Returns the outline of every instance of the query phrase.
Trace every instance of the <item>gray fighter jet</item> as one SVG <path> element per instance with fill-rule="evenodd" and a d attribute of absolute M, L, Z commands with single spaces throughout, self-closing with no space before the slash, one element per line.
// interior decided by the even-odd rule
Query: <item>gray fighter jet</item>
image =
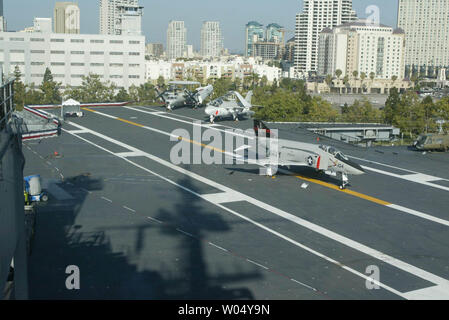
<path fill-rule="evenodd" d="M 213 92 L 213 86 L 211 85 L 204 87 L 197 88 L 194 92 L 187 89 L 187 87 L 200 85 L 200 82 L 186 81 L 174 81 L 169 83 L 169 89 L 161 93 L 156 89 L 159 95 L 156 99 L 161 98 L 164 102 L 166 106 L 167 110 L 172 111 L 174 108 L 186 106 L 192 106 L 196 108 L 202 105 L 205 99 L 207 99 Z"/>
<path fill-rule="evenodd" d="M 266 151 L 266 155 L 265 159 L 258 159 L 258 163 L 266 167 L 266 175 L 274 175 L 274 168 L 281 166 L 306 166 L 331 176 L 337 176 L 341 181 L 340 189 L 345 189 L 349 182 L 348 175 L 361 175 L 365 173 L 364 169 L 358 164 L 352 161 L 340 151 L 331 146 L 319 145 L 288 140 L 280 139 L 261 121 L 255 119 L 254 124 L 254 129 L 258 144 L 259 152 L 263 147 Z"/>
<path fill-rule="evenodd" d="M 212 122 L 213 124 L 216 118 L 221 118 L 232 117 L 234 121 L 238 121 L 240 116 L 253 116 L 255 112 L 251 111 L 252 107 L 251 101 L 253 93 L 252 91 L 248 92 L 246 98 L 243 98 L 239 92 L 235 91 L 230 91 L 225 95 L 213 101 L 206 106 L 205 113 L 209 116 L 211 124 Z"/>

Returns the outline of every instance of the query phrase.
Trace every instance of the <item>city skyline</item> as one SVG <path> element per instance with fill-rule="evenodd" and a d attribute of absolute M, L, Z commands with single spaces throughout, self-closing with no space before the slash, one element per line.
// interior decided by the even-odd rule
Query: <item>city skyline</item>
<path fill-rule="evenodd" d="M 187 43 L 194 45 L 195 50 L 199 50 L 201 41 L 200 33 L 203 22 L 211 20 L 220 21 L 224 40 L 224 47 L 229 49 L 233 52 L 244 52 L 245 25 L 252 20 L 258 21 L 266 26 L 271 23 L 277 23 L 283 26 L 288 30 L 295 30 L 295 16 L 302 10 L 302 0 L 284 0 L 282 7 L 273 2 L 262 0 L 248 0 L 243 3 L 232 0 L 222 3 L 218 3 L 205 7 L 201 0 L 193 0 L 187 3 L 180 0 L 174 0 L 169 4 L 146 0 L 140 0 L 139 4 L 145 7 L 142 25 L 142 30 L 148 41 L 166 44 L 166 29 L 170 20 L 184 20 L 188 30 Z M 38 2 L 30 0 L 5 0 L 4 5 L 4 10 L 8 23 L 8 29 L 12 31 L 18 31 L 30 26 L 35 17 L 52 17 L 55 1 L 42 1 Z M 369 4 L 362 0 L 354 0 L 354 8 L 360 18 L 366 17 L 365 10 L 368 5 L 379 5 L 381 22 L 391 26 L 395 28 L 397 21 L 397 2 L 389 0 L 372 0 Z M 85 0 L 78 0 L 81 13 L 81 34 L 97 34 L 99 29 L 99 6 L 97 1 Z M 286 41 L 295 35 L 292 33 L 286 33 Z M 242 7 L 243 10 L 234 10 L 236 6 Z M 22 12 L 24 7 L 30 8 L 26 12 Z"/>

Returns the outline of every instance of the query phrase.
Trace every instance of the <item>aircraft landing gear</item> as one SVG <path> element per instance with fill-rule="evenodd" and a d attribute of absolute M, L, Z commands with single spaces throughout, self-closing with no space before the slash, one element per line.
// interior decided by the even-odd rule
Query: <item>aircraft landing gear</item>
<path fill-rule="evenodd" d="M 347 174 L 345 173 L 341 173 L 338 175 L 342 177 L 341 178 L 342 184 L 339 186 L 340 190 L 345 190 L 347 185 L 349 184 L 349 179 Z"/>
<path fill-rule="evenodd" d="M 214 124 L 215 117 L 212 115 L 210 117 L 210 123 L 213 124 Z"/>

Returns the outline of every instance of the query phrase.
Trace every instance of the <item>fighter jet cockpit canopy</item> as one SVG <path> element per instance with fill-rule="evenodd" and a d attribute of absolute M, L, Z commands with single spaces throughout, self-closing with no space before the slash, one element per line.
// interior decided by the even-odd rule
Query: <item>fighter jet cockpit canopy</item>
<path fill-rule="evenodd" d="M 342 152 L 338 150 L 333 147 L 324 145 L 320 145 L 319 148 L 332 155 L 336 158 L 342 161 L 346 160 L 347 161 L 349 160 L 347 156 L 342 153 Z"/>

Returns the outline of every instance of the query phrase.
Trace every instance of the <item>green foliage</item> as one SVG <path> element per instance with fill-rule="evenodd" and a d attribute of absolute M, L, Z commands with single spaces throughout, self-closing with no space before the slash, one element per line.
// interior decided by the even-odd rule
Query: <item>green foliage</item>
<path fill-rule="evenodd" d="M 233 83 L 231 79 L 221 77 L 223 78 L 218 79 L 213 82 L 212 83 L 214 87 L 214 91 L 211 97 L 210 96 L 210 100 L 213 100 L 226 94 L 228 91 L 235 90 L 236 84 Z"/>
<path fill-rule="evenodd" d="M 160 87 L 165 87 L 165 80 L 163 76 L 159 76 L 159 78 L 157 80 L 157 85 Z"/>
<path fill-rule="evenodd" d="M 130 100 L 130 97 L 128 93 L 124 88 L 120 88 L 120 89 L 115 98 L 116 101 L 119 102 L 126 102 Z"/>
<path fill-rule="evenodd" d="M 90 74 L 82 78 L 82 84 L 80 88 L 67 88 L 64 94 L 66 98 L 71 98 L 79 101 L 83 103 L 104 102 L 115 102 L 115 93 L 117 86 L 109 81 L 103 83 L 100 79 L 100 76 L 95 74 Z"/>
<path fill-rule="evenodd" d="M 382 122 L 382 112 L 379 110 L 374 108 L 370 102 L 366 99 L 362 101 L 356 100 L 353 105 L 349 106 L 345 105 L 342 109 L 342 114 L 341 119 L 343 122 L 354 123 L 377 123 Z"/>
<path fill-rule="evenodd" d="M 40 104 L 58 104 L 62 102 L 62 99 L 60 91 L 60 86 L 61 84 L 54 81 L 53 78 L 52 74 L 49 68 L 46 68 L 43 81 L 40 87 L 41 92 L 42 90 L 42 95 L 41 99 Z"/>
<path fill-rule="evenodd" d="M 336 73 L 337 78 L 339 79 L 343 73 L 342 70 L 338 69 L 337 68 L 335 75 Z"/>
<path fill-rule="evenodd" d="M 402 132 L 406 133 L 411 137 L 426 132 L 433 132 L 437 130 L 436 120 L 439 118 L 448 119 L 449 114 L 448 99 L 442 99 L 435 104 L 430 96 L 421 101 L 418 95 L 414 91 L 409 91 L 402 95 L 399 94 L 396 88 L 393 88 L 390 92 L 390 96 L 388 97 L 384 111 L 384 117 L 385 121 L 400 128 Z"/>
<path fill-rule="evenodd" d="M 14 99 L 15 109 L 19 111 L 21 111 L 25 105 L 25 101 L 26 87 L 22 81 L 21 79 L 22 75 L 19 67 L 17 66 L 16 65 L 14 72 L 14 76 L 15 80 L 14 85 Z"/>

